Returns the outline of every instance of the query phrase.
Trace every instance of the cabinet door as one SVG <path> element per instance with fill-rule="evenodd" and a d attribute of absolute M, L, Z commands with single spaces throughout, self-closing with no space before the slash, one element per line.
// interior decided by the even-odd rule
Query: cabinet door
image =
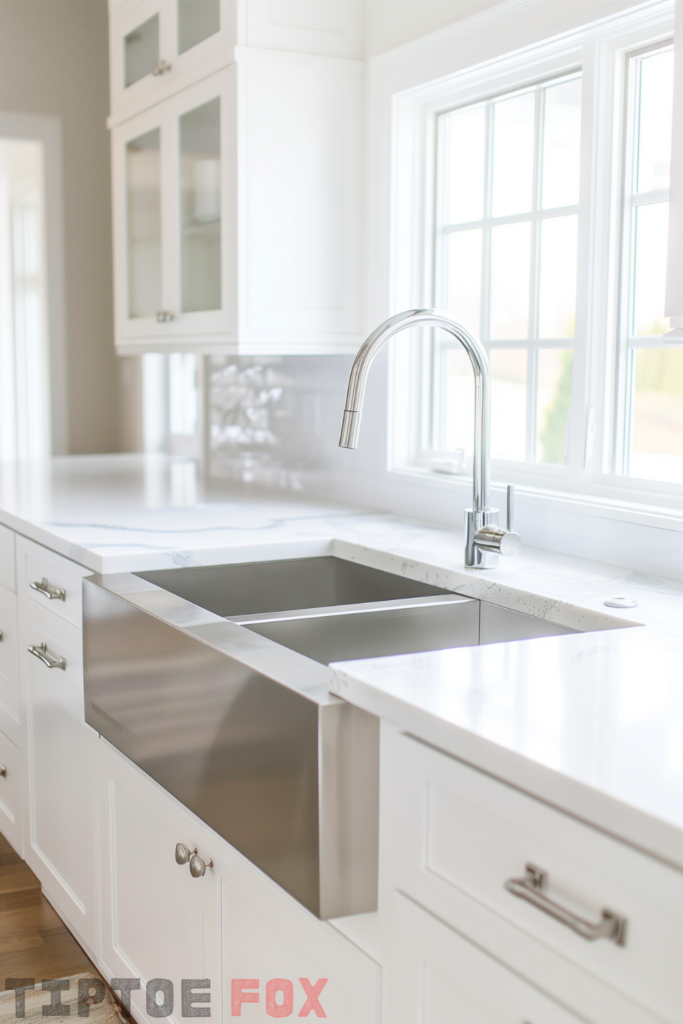
<path fill-rule="evenodd" d="M 89 950 L 94 951 L 96 939 L 95 875 L 95 789 L 92 770 L 92 747 L 96 735 L 84 721 L 82 656 L 79 630 L 56 618 L 53 633 L 20 618 L 19 631 L 20 653 L 26 693 L 29 823 L 25 849 L 26 859 L 39 878 L 51 902 Z M 64 666 L 49 667 L 37 656 L 28 651 L 30 645 L 46 659 L 64 659 Z"/>
<path fill-rule="evenodd" d="M 17 853 L 23 856 L 22 814 L 23 780 L 25 773 L 25 761 L 23 753 L 0 731 L 0 831 Z"/>
<path fill-rule="evenodd" d="M 1 586 L 14 593 L 16 589 L 15 570 L 15 536 L 14 532 L 6 527 L 0 525 L 0 586 Z"/>
<path fill-rule="evenodd" d="M 17 617 L 17 600 L 15 595 L 0 586 L 0 729 L 18 746 L 22 746 L 18 660 Z"/>
<path fill-rule="evenodd" d="M 230 0 L 142 0 L 138 3 L 112 10 L 110 24 L 110 65 L 112 113 L 117 120 L 131 116 L 185 88 L 228 63 L 232 57 L 230 48 L 234 43 L 234 20 Z"/>
<path fill-rule="evenodd" d="M 381 972 L 377 964 L 329 924 L 314 917 L 239 854 L 230 851 L 223 859 L 221 870 L 223 878 L 223 922 L 224 1018 L 242 1016 L 253 1022 L 264 1022 L 279 1016 L 326 1017 L 333 1024 L 379 1024 Z"/>
<path fill-rule="evenodd" d="M 126 123 L 113 132 L 115 272 L 117 343 L 120 351 L 170 351 L 221 348 L 234 340 L 235 231 L 234 226 L 234 69 L 227 68 Z"/>
<path fill-rule="evenodd" d="M 240 189 L 246 200 L 240 210 L 245 243 L 240 249 L 240 351 L 289 353 L 356 351 L 361 342 L 360 285 L 362 78 L 354 64 L 347 71 L 269 59 L 246 59 L 240 65 Z"/>
<path fill-rule="evenodd" d="M 207 865 L 216 858 L 215 839 L 182 807 L 102 739 L 98 745 L 101 810 L 102 917 L 102 968 L 108 978 L 140 978 L 141 989 L 133 993 L 132 1004 L 137 1020 L 150 1021 L 160 1013 L 148 1013 L 146 985 L 161 978 L 172 985 L 173 1008 L 160 990 L 156 1001 L 164 1004 L 164 1015 L 178 1023 L 182 1015 L 182 980 L 208 979 L 212 1018 L 220 1017 L 221 993 L 220 949 L 220 884 L 215 867 L 207 867 L 204 877 L 192 877 L 188 864 L 177 864 L 175 854 L 176 844 L 183 843 L 190 851 L 196 849 Z"/>
<path fill-rule="evenodd" d="M 396 892 L 393 903 L 392 938 L 391 951 L 385 979 L 385 1024 L 443 1024 L 447 1021 L 462 1021 L 468 1024 L 519 1024 L 523 1021 L 538 1024 L 578 1024 L 578 1019 L 484 953 L 408 899 Z"/>

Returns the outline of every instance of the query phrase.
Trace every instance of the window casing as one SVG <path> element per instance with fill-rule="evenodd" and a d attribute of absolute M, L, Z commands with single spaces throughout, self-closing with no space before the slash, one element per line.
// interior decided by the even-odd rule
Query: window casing
<path fill-rule="evenodd" d="M 634 87 L 646 56 L 671 47 L 672 5 L 663 3 L 646 12 L 634 10 L 535 47 L 532 54 L 518 53 L 400 96 L 394 103 L 394 184 L 392 309 L 423 305 L 447 306 L 459 318 L 451 298 L 446 247 L 451 236 L 480 230 L 483 267 L 480 290 L 461 319 L 479 332 L 491 355 L 493 375 L 492 478 L 550 492 L 572 491 L 613 500 L 683 507 L 683 482 L 635 477 L 633 458 L 626 459 L 637 389 L 637 351 L 657 348 L 671 354 L 678 351 L 657 335 L 634 335 L 626 325 L 624 309 L 633 309 L 633 257 L 628 255 L 627 211 L 666 200 L 665 191 L 639 190 L 635 194 L 628 179 L 634 148 Z M 419 343 L 393 344 L 389 468 L 413 475 L 449 474 L 435 479 L 465 482 L 470 469 L 471 401 L 467 370 L 446 339 L 423 337 Z M 491 189 L 494 170 L 489 164 L 484 172 L 483 216 L 451 218 L 443 190 L 449 116 L 465 109 L 483 108 L 489 147 L 496 103 L 524 95 L 534 97 L 534 145 L 533 204 L 523 212 L 496 216 Z M 574 83 L 581 88 L 579 202 L 550 205 L 543 198 L 543 106 L 550 91 Z M 528 331 L 506 336 L 491 323 L 486 290 L 491 288 L 491 235 L 496 227 L 525 222 L 530 223 L 529 302 Z M 576 288 L 574 329 L 547 331 L 541 309 L 543 225 L 576 217 Z M 540 377 L 553 377 L 556 398 L 553 430 L 548 430 Z M 419 138 L 424 167 L 407 166 L 406 155 Z M 449 362 L 457 386 L 449 392 L 446 384 Z M 408 247 L 420 245 L 421 263 Z M 479 323 L 471 311 L 478 306 Z"/>
<path fill-rule="evenodd" d="M 664 309 L 668 228 L 671 105 L 673 96 L 673 45 L 659 44 L 628 54 L 625 79 L 624 104 L 623 182 L 621 192 L 621 255 L 615 427 L 613 451 L 606 450 L 606 469 L 610 469 L 610 457 L 615 474 L 683 485 L 683 418 L 675 406 L 683 407 L 683 349 L 667 343 L 664 336 L 671 326 L 662 314 Z"/>

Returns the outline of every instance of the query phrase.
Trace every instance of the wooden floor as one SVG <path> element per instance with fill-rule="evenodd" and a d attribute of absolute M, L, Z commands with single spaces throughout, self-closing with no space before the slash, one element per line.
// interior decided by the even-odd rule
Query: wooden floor
<path fill-rule="evenodd" d="M 41 892 L 40 883 L 29 867 L 14 851 L 4 837 L 0 834 L 0 990 L 4 990 L 6 978 L 35 978 L 37 982 L 67 977 L 84 972 L 99 973 Z"/>

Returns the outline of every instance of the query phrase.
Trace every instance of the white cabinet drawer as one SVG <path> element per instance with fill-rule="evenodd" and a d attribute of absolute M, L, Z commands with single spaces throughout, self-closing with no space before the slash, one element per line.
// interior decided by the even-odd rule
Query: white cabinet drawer
<path fill-rule="evenodd" d="M 22 802 L 24 771 L 21 752 L 6 736 L 0 733 L 0 831 L 18 853 L 23 854 L 22 843 Z"/>
<path fill-rule="evenodd" d="M 0 526 L 0 586 L 4 587 L 12 592 L 16 592 L 15 567 L 15 535 L 13 531 L 4 526 Z"/>
<path fill-rule="evenodd" d="M 397 892 L 393 897 L 391 930 L 392 942 L 386 981 L 387 1021 L 393 1024 L 444 1024 L 451 1021 L 469 1024 L 580 1024 L 578 1018 L 468 942 L 463 937 Z"/>
<path fill-rule="evenodd" d="M 37 622 L 48 623 L 53 615 L 63 619 L 80 629 L 82 628 L 82 578 L 90 574 L 90 570 L 22 537 L 17 537 L 17 576 L 20 614 Z M 51 613 L 47 619 L 45 613 Z"/>
<path fill-rule="evenodd" d="M 17 746 L 21 746 L 21 723 L 17 644 L 17 600 L 15 595 L 0 586 L 0 630 L 2 634 L 0 641 L 0 728 Z"/>
<path fill-rule="evenodd" d="M 396 809 L 396 841 L 400 840 L 395 885 L 458 927 L 447 912 L 448 893 L 462 892 L 542 944 L 667 1021 L 679 1022 L 683 996 L 683 974 L 680 969 L 681 943 L 683 939 L 683 874 L 528 796 L 414 740 L 398 735 L 391 755 L 401 800 Z M 628 919 L 624 946 L 604 938 L 589 941 L 563 922 L 523 898 L 517 898 L 504 887 L 507 880 L 524 877 L 526 864 L 534 864 L 548 873 L 545 894 L 556 906 L 591 923 L 598 922 L 605 907 Z M 536 981 L 533 962 L 527 976 Z"/>

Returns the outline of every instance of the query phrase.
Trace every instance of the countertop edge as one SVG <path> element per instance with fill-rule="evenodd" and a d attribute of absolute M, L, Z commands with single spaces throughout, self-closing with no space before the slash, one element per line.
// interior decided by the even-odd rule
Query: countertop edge
<path fill-rule="evenodd" d="M 463 762 L 648 855 L 679 871 L 683 871 L 683 831 L 661 818 L 656 817 L 574 778 L 408 703 L 335 667 L 332 692 L 346 701 L 391 723 L 413 738 Z"/>

